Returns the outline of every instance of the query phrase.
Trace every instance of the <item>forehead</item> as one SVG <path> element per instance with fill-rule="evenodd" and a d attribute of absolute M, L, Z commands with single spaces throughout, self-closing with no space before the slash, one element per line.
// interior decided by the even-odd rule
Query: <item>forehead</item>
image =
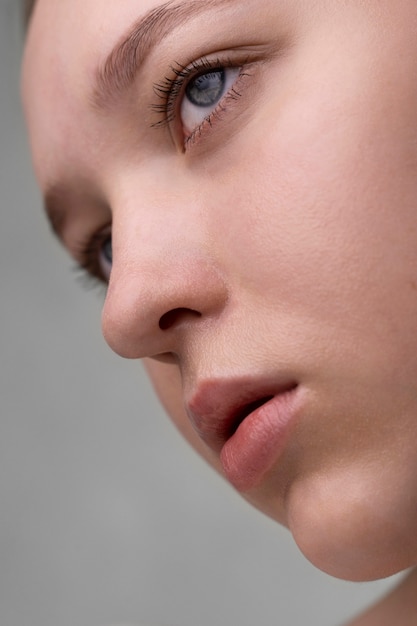
<path fill-rule="evenodd" d="M 103 2 L 103 0 L 61 0 L 57 3 L 53 0 L 36 0 L 35 9 L 28 36 L 27 47 L 28 52 L 25 57 L 25 65 L 31 66 L 33 60 L 38 64 L 38 60 L 53 62 L 53 66 L 62 69 L 63 60 L 68 59 L 68 52 L 72 61 L 70 66 L 76 66 L 78 61 L 88 61 L 88 53 L 95 52 L 105 54 L 106 50 L 111 48 L 112 43 L 131 22 L 155 8 L 164 4 L 158 0 L 135 0 L 113 3 Z"/>
<path fill-rule="evenodd" d="M 132 0 L 120 2 L 105 2 L 98 0 L 37 0 L 27 39 L 22 69 L 22 89 L 24 106 L 29 128 L 35 166 L 42 158 L 42 171 L 36 170 L 41 180 L 49 169 L 48 158 L 52 167 L 64 147 L 67 157 L 72 155 L 71 135 L 68 131 L 69 120 L 78 119 L 81 110 L 87 118 L 85 126 L 87 133 L 84 137 L 85 145 L 91 146 L 95 139 L 93 131 L 88 137 L 89 122 L 93 123 L 94 115 L 88 121 L 88 112 L 91 108 L 91 94 L 97 68 L 102 64 L 113 47 L 132 25 L 149 12 L 163 4 L 157 0 Z M 59 137 L 65 142 L 65 147 L 56 142 Z M 82 138 L 77 135 L 77 144 L 79 149 Z M 51 153 L 51 145 L 55 146 L 56 154 Z"/>
<path fill-rule="evenodd" d="M 22 74 L 23 98 L 27 116 L 35 164 L 42 160 L 42 171 L 37 170 L 41 184 L 44 176 L 59 160 L 61 153 L 65 149 L 66 162 L 71 162 L 72 148 L 79 150 L 94 145 L 100 132 L 94 133 L 97 117 L 93 104 L 94 86 L 98 69 L 103 69 L 110 52 L 122 42 L 142 22 L 141 40 L 148 39 L 146 33 L 153 25 L 153 36 L 162 40 L 165 33 L 163 28 L 164 16 L 176 14 L 176 26 L 180 25 L 181 16 L 201 13 L 211 7 L 219 9 L 238 3 L 238 0 L 171 0 L 162 4 L 159 0 L 132 0 L 114 3 L 109 3 L 98 0 L 62 0 L 58 3 L 53 0 L 37 0 L 27 41 Z M 69 127 L 72 119 L 83 123 L 82 133 L 77 133 L 76 143 Z M 166 33 L 174 26 L 166 23 Z"/>

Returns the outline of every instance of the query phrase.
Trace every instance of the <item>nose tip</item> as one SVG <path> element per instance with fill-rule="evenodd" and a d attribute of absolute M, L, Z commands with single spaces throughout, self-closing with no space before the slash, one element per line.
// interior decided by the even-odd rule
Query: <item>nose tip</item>
<path fill-rule="evenodd" d="M 185 348 L 188 338 L 203 327 L 208 320 L 213 320 L 221 314 L 228 297 L 227 288 L 219 270 L 205 260 L 197 257 L 160 263 L 152 267 L 143 268 L 131 267 L 113 268 L 102 316 L 102 330 L 106 341 L 115 352 L 126 358 L 137 358 L 150 357 L 168 353 L 180 355 Z"/>

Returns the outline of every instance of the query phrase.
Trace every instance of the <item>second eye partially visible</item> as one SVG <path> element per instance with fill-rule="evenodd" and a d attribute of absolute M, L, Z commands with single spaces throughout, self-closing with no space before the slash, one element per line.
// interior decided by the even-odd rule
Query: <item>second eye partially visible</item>
<path fill-rule="evenodd" d="M 112 243 L 111 226 L 107 226 L 89 236 L 86 240 L 81 241 L 77 246 L 76 256 L 78 257 L 77 269 L 83 271 L 83 277 L 88 277 L 101 283 L 107 284 L 109 280 L 112 267 Z"/>

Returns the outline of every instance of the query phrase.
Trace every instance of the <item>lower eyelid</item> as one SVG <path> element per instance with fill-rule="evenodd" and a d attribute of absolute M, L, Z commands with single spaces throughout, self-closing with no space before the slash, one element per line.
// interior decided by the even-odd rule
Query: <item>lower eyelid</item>
<path fill-rule="evenodd" d="M 230 92 L 231 94 L 242 71 L 242 67 L 230 68 L 221 68 L 223 76 L 222 94 L 216 104 L 209 105 L 205 107 L 199 106 L 189 100 L 186 91 L 181 101 L 180 108 L 180 116 L 185 134 L 190 135 L 204 120 L 209 119 L 211 115 Z M 193 84 L 194 79 L 188 84 Z M 216 74 L 216 69 L 212 71 Z"/>
<path fill-rule="evenodd" d="M 250 64 L 240 67 L 239 75 L 231 88 L 227 92 L 220 101 L 209 116 L 202 121 L 200 125 L 191 132 L 188 136 L 183 134 L 183 139 L 184 151 L 188 150 L 199 143 L 205 138 L 206 134 L 215 130 L 215 125 L 222 121 L 223 115 L 227 115 L 229 110 L 233 111 L 234 105 L 238 106 L 238 100 L 244 96 L 244 91 L 249 85 L 245 85 L 246 79 L 250 79 L 253 74 L 250 70 Z"/>
<path fill-rule="evenodd" d="M 262 46 L 249 45 L 248 47 L 241 47 L 210 54 L 195 61 L 190 61 L 186 66 L 176 62 L 167 73 L 167 77 L 153 84 L 154 95 L 160 100 L 150 104 L 150 108 L 155 116 L 150 128 L 157 129 L 168 128 L 174 144 L 180 151 L 184 151 L 184 139 L 179 120 L 181 104 L 187 85 L 200 73 L 208 72 L 216 68 L 241 69 L 241 76 L 236 80 L 252 76 L 251 68 L 261 64 L 271 57 L 271 51 Z M 242 84 L 242 88 L 247 86 Z"/>

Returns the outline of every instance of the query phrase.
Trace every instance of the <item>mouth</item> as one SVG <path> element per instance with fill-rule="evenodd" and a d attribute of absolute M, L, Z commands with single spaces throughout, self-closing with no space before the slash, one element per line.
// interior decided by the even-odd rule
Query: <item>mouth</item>
<path fill-rule="evenodd" d="M 238 429 L 241 423 L 252 413 L 271 400 L 274 396 L 273 395 L 269 396 L 263 397 L 248 403 L 247 405 L 241 407 L 237 412 L 235 416 L 230 416 L 230 423 L 227 435 L 227 440 L 234 435 L 234 434 Z"/>
<path fill-rule="evenodd" d="M 284 450 L 297 411 L 298 383 L 293 380 L 265 383 L 241 379 L 230 381 L 208 381 L 199 387 L 197 392 L 187 405 L 187 412 L 192 424 L 200 437 L 220 458 L 225 476 L 240 492 L 248 491 L 259 484 L 266 473 L 275 463 Z"/>

